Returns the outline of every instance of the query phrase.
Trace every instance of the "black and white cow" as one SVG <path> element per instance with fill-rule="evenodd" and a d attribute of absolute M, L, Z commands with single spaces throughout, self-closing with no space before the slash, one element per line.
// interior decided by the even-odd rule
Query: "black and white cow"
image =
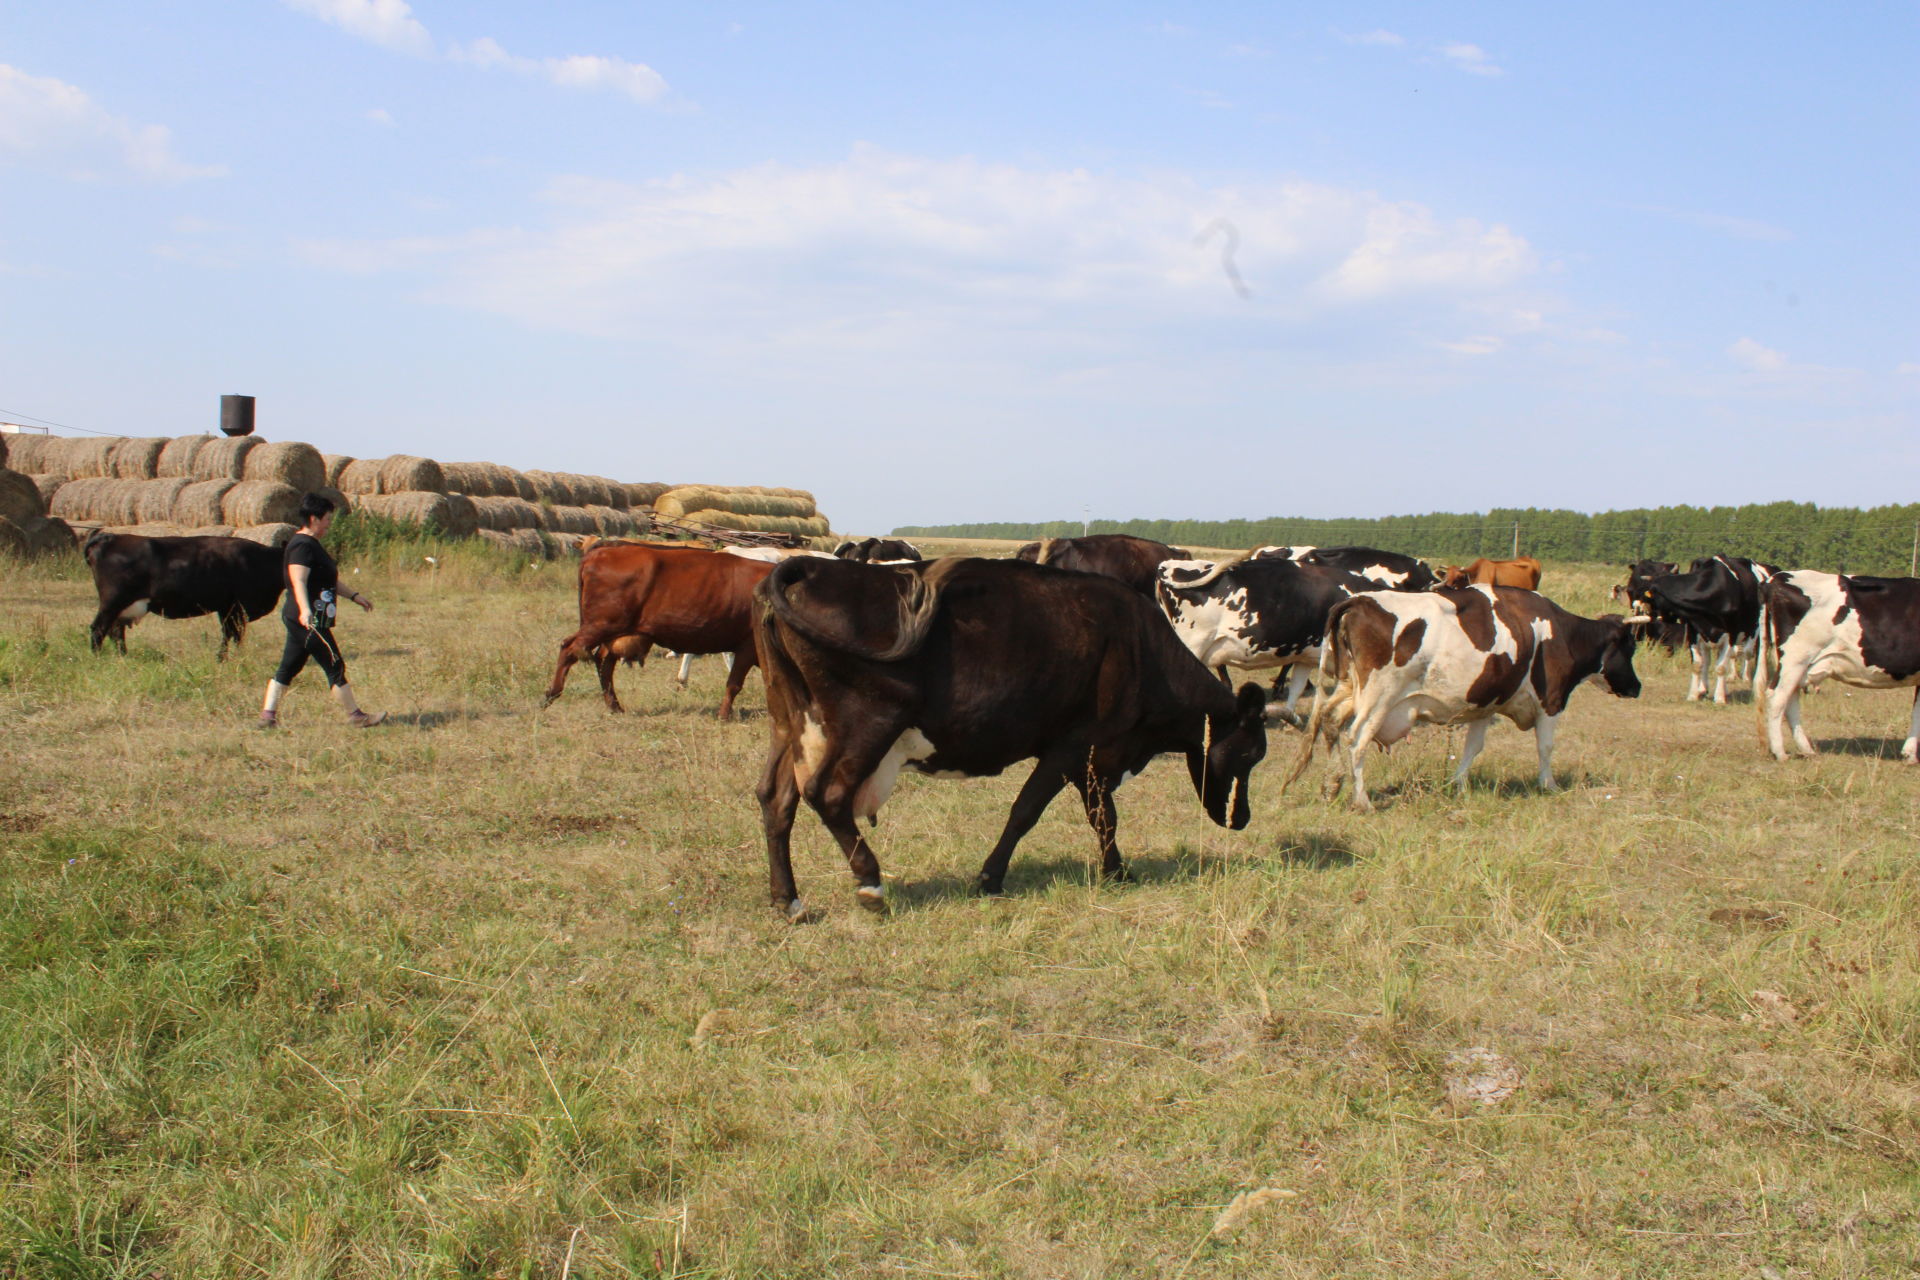
<path fill-rule="evenodd" d="M 1319 661 L 1329 613 L 1336 604 L 1354 594 L 1377 589 L 1373 581 L 1342 570 L 1286 558 L 1259 558 L 1256 554 L 1243 559 L 1223 561 L 1169 560 L 1158 566 L 1156 601 L 1189 651 L 1225 682 L 1229 666 L 1250 670 L 1283 668 L 1290 678 L 1283 709 L 1292 718 L 1298 698 Z"/>
<path fill-rule="evenodd" d="M 759 786 L 773 905 L 792 919 L 803 918 L 790 859 L 790 833 L 799 801 L 806 800 L 839 843 L 852 869 L 862 906 L 884 908 L 880 867 L 856 825 L 885 804 L 903 766 L 938 776 L 992 776 L 1025 759 L 1036 762 L 978 876 L 981 892 L 1000 893 L 1012 850 L 1065 785 L 1077 789 L 1098 840 L 1104 877 L 1125 875 L 1115 838 L 1114 790 L 1164 752 L 1182 753 L 1203 808 L 1214 822 L 1240 830 L 1249 821 L 1248 774 L 1266 750 L 1263 690 L 1250 682 L 1235 697 L 1186 652 L 1150 603 L 1115 580 L 1010 560 L 948 558 L 908 570 L 799 558 L 778 565 L 758 589 L 758 650 L 766 678 L 770 750 Z"/>
<path fill-rule="evenodd" d="M 1362 546 L 1287 546 L 1283 547 L 1262 547 L 1253 553 L 1254 559 L 1282 559 L 1344 571 L 1369 580 L 1378 589 L 1402 591 L 1421 591 L 1431 589 L 1440 581 L 1430 567 L 1414 557 Z"/>
<path fill-rule="evenodd" d="M 1320 671 L 1339 680 L 1333 692 L 1318 695 L 1306 741 L 1288 784 L 1306 768 L 1321 730 L 1334 734 L 1333 712 L 1351 708 L 1346 736 L 1354 807 L 1370 811 L 1362 764 L 1368 745 L 1392 746 L 1420 723 L 1468 725 L 1453 782 L 1462 790 L 1494 716 L 1500 715 L 1535 733 L 1541 788 L 1557 789 L 1550 768 L 1555 729 L 1575 687 L 1596 673 L 1616 696 L 1637 697 L 1641 686 L 1631 664 L 1636 642 L 1633 625 L 1614 615 L 1591 620 L 1570 613 L 1539 594 L 1518 588 L 1485 585 L 1428 592 L 1366 592 L 1334 607 Z"/>
<path fill-rule="evenodd" d="M 1737 658 L 1750 655 L 1758 634 L 1761 586 L 1778 570 L 1771 566 L 1744 558 L 1724 554 L 1696 559 L 1687 572 L 1654 577 L 1646 585 L 1647 610 L 1654 618 L 1684 625 L 1690 630 L 1693 667 L 1687 700 L 1696 702 L 1707 694 L 1709 668 L 1714 672 L 1713 702 L 1723 705 L 1727 702 L 1726 687 L 1730 666 L 1739 677 Z"/>
<path fill-rule="evenodd" d="M 862 539 L 842 541 L 831 554 L 836 558 L 871 563 L 896 563 L 921 561 L 924 557 L 915 545 L 903 539 L 870 537 Z"/>
<path fill-rule="evenodd" d="M 1641 559 L 1629 565 L 1627 582 L 1610 588 L 1610 598 L 1626 604 L 1636 612 L 1649 611 L 1651 604 L 1648 590 L 1653 580 L 1678 572 L 1678 564 L 1650 559 Z M 1661 646 L 1670 654 L 1692 641 L 1686 624 L 1654 617 L 1646 626 L 1641 635 L 1643 643 Z"/>
<path fill-rule="evenodd" d="M 1829 678 L 1861 688 L 1884 689 L 1920 686 L 1920 579 L 1841 575 L 1797 569 L 1775 573 L 1764 589 L 1756 699 L 1768 748 L 1777 759 L 1786 760 L 1783 725 L 1790 726 L 1795 747 L 1806 756 L 1816 752 L 1801 725 L 1801 692 Z M 1917 687 L 1912 718 L 1901 755 L 1907 762 L 1920 762 L 1920 691 Z"/>

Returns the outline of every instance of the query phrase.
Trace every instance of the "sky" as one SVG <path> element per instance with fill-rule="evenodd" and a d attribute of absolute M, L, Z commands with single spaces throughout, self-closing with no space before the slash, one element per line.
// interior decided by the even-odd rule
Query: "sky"
<path fill-rule="evenodd" d="M 966 5 L 286 0 L 39 2 L 0 8 L 0 419 L 144 436 L 213 429 L 222 393 L 256 395 L 260 434 L 360 457 L 402 453 L 649 480 L 805 487 L 841 533 L 988 520 L 1372 516 L 1507 506 L 1606 508 L 1783 500 L 1870 507 L 1920 496 L 1920 9 L 1911 4 L 988 4 Z"/>

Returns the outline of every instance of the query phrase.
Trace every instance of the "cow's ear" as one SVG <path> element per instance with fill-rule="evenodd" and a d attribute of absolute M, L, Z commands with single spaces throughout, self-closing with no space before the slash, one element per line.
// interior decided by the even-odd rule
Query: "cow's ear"
<path fill-rule="evenodd" d="M 1255 682 L 1248 681 L 1241 686 L 1237 698 L 1237 712 L 1242 718 L 1263 716 L 1267 699 L 1264 687 Z"/>

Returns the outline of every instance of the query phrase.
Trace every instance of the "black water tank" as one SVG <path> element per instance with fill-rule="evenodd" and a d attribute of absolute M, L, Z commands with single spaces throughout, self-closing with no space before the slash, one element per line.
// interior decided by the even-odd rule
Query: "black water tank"
<path fill-rule="evenodd" d="M 236 395 L 223 395 L 221 399 L 220 430 L 229 437 L 247 436 L 253 433 L 255 401 L 254 396 Z"/>

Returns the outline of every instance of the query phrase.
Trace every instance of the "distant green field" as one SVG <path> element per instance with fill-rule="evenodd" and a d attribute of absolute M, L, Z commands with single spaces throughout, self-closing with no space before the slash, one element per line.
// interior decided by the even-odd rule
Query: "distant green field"
<path fill-rule="evenodd" d="M 1823 689 L 1804 712 L 1823 757 L 1780 766 L 1761 751 L 1752 705 L 1686 705 L 1681 664 L 1643 653 L 1637 702 L 1582 688 L 1560 730 L 1557 795 L 1536 792 L 1531 737 L 1497 726 L 1464 797 L 1442 788 L 1459 733 L 1428 728 L 1369 767 L 1378 815 L 1323 804 L 1324 759 L 1287 795 L 1278 790 L 1299 735 L 1276 727 L 1244 833 L 1210 826 L 1176 762 L 1164 762 L 1119 793 L 1120 838 L 1139 883 L 1100 887 L 1079 806 L 1059 803 L 1016 853 L 1004 900 L 967 893 L 1022 778 L 903 781 L 871 838 L 893 885 L 893 916 L 869 918 L 830 837 L 803 811 L 794 841 L 803 894 L 824 919 L 794 928 L 770 911 L 754 781 L 766 743 L 758 679 L 743 694 L 744 723 L 716 723 L 721 665 L 704 659 L 683 694 L 660 663 L 618 674 L 628 716 L 608 716 L 583 669 L 551 710 L 539 698 L 575 612 L 571 565 L 523 566 L 480 547 L 370 542 L 343 563 L 380 608 L 341 627 L 357 690 L 395 721 L 371 733 L 344 728 L 312 670 L 295 685 L 278 735 L 251 727 L 280 639 L 272 618 L 224 665 L 212 621 L 141 623 L 125 657 L 87 652 L 92 589 L 77 565 L 0 570 L 0 1275 L 26 1277 L 884 1277 L 1888 1277 L 1920 1269 L 1920 771 L 1895 759 L 1909 696 Z M 1574 610 L 1599 613 L 1617 570 L 1551 562 L 1542 589 Z"/>

